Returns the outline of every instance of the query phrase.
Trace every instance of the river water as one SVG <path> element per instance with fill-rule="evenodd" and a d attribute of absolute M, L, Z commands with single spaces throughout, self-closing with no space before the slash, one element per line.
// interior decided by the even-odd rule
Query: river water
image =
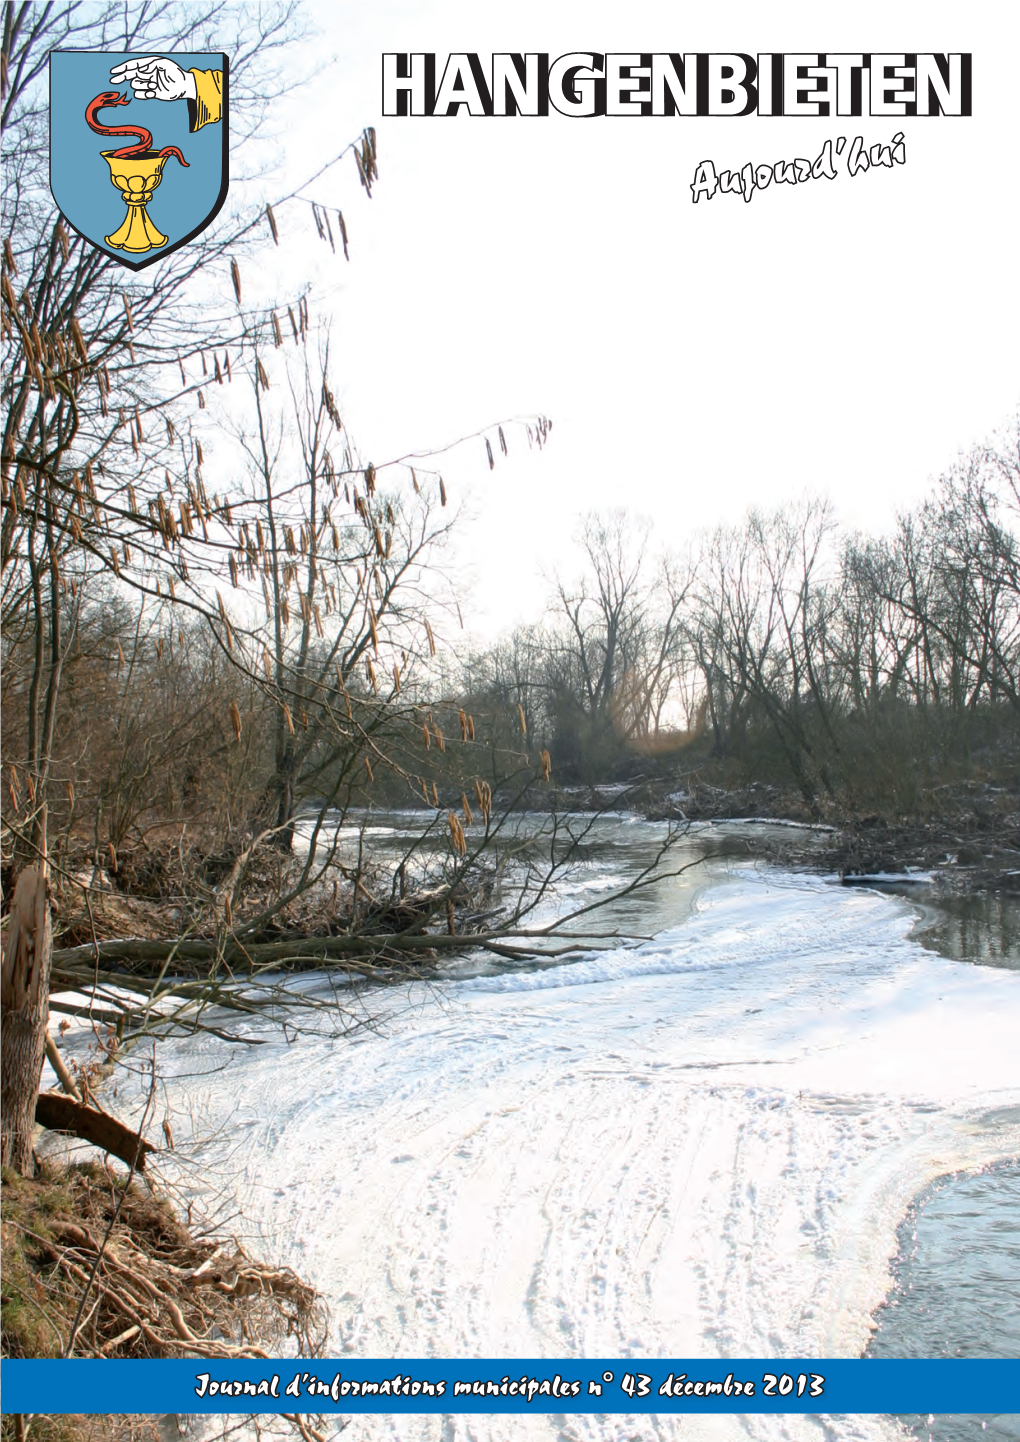
<path fill-rule="evenodd" d="M 248 1048 L 201 1036 L 162 1050 L 162 1075 L 179 1150 L 168 1178 L 267 1253 L 292 1265 L 324 1292 L 334 1317 L 333 1353 L 369 1357 L 826 1357 L 1018 1354 L 1020 1338 L 1015 1289 L 1020 1257 L 1016 1212 L 1020 1147 L 1020 970 L 957 960 L 925 945 L 911 900 L 755 862 L 736 827 L 704 829 L 682 843 L 685 858 L 723 851 L 638 904 L 631 898 L 602 917 L 652 939 L 543 967 L 467 962 L 439 985 L 420 983 L 366 997 L 381 1024 L 348 1039 L 307 1035 Z M 630 1417 L 625 1416 L 356 1418 L 346 1436 L 370 1438 L 621 1442 L 633 1438 L 855 1439 L 1017 1437 L 1013 1420 L 768 1417 Z M 598 822 L 600 849 L 554 904 L 612 894 L 651 853 L 662 828 L 625 816 Z M 399 842 L 400 821 L 375 830 L 380 850 Z"/>

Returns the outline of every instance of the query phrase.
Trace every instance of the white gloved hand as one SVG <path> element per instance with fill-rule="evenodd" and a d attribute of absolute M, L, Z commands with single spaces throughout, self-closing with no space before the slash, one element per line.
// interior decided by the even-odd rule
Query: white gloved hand
<path fill-rule="evenodd" d="M 190 72 L 186 72 L 174 61 L 164 57 L 152 56 L 137 60 L 129 60 L 113 68 L 110 74 L 111 83 L 118 85 L 129 81 L 136 98 L 146 99 L 151 98 L 168 101 L 184 98 L 194 100 L 197 94 L 195 76 Z"/>

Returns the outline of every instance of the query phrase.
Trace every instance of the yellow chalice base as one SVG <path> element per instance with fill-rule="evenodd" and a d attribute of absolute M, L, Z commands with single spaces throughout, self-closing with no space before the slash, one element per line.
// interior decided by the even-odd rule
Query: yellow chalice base
<path fill-rule="evenodd" d="M 162 178 L 162 173 L 168 156 L 154 154 L 125 158 L 115 158 L 114 151 L 100 152 L 110 166 L 112 183 L 120 191 L 127 206 L 127 215 L 122 225 L 105 239 L 108 245 L 134 253 L 141 253 L 166 245 L 169 237 L 160 233 L 148 216 L 146 207 Z"/>

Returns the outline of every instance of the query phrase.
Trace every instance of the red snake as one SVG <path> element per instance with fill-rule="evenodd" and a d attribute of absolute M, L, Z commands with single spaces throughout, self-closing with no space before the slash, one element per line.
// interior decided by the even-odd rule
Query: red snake
<path fill-rule="evenodd" d="M 131 97 L 121 92 L 104 92 L 93 99 L 86 108 L 85 117 L 90 128 L 98 134 L 110 136 L 138 136 L 138 143 L 111 152 L 111 157 L 117 159 L 137 158 L 147 154 L 152 148 L 152 133 L 142 126 L 124 125 L 115 127 L 102 124 L 96 118 L 97 111 L 104 107 L 116 105 L 128 105 Z M 180 150 L 177 146 L 168 146 L 157 152 L 162 157 L 175 156 L 183 166 L 189 167 Z"/>

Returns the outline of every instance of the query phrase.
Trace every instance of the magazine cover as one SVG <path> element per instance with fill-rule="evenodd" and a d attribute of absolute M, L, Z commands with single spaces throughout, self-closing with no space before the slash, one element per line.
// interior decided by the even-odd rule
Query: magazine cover
<path fill-rule="evenodd" d="M 4 8 L 2 278 L 2 1442 L 253 1439 L 533 1442 L 1005 1442 L 1020 1435 L 1020 421 L 1016 74 L 1020 19 L 1010 6 L 596 3 L 11 1 Z"/>

